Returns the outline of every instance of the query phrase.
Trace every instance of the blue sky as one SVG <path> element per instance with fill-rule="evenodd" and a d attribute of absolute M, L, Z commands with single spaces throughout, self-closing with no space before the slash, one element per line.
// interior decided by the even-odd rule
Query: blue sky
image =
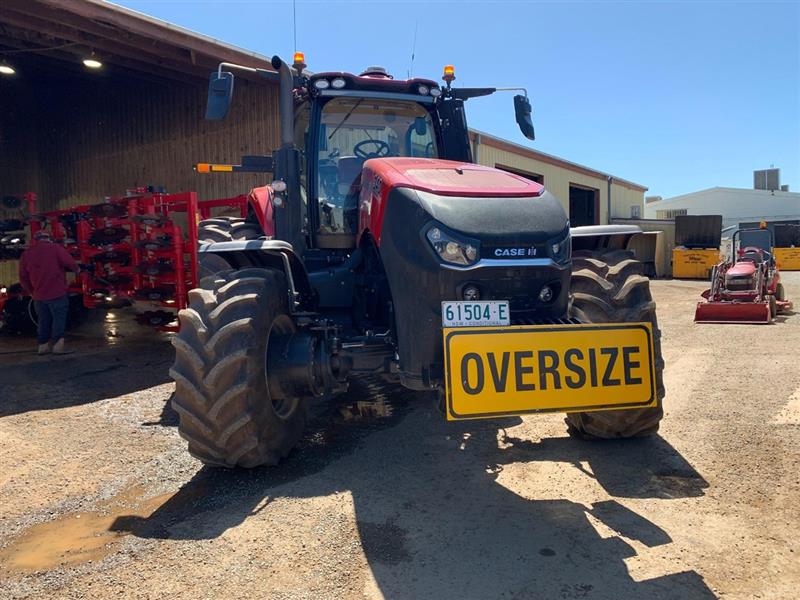
<path fill-rule="evenodd" d="M 514 123 L 511 95 L 503 94 L 468 101 L 468 120 L 473 127 L 648 186 L 651 193 L 667 197 L 714 186 L 751 187 L 754 168 L 781 167 L 782 182 L 800 192 L 800 2 L 595 2 L 387 1 L 297 0 L 297 43 L 312 71 L 341 70 L 356 72 L 368 65 L 381 64 L 397 77 L 408 74 L 415 27 L 418 31 L 413 74 L 439 79 L 443 64 L 454 63 L 459 86 L 526 86 L 533 102 L 537 141 L 527 142 Z M 117 3 L 263 54 L 280 54 L 290 60 L 293 49 L 292 2 L 251 0 L 122 0 Z"/>

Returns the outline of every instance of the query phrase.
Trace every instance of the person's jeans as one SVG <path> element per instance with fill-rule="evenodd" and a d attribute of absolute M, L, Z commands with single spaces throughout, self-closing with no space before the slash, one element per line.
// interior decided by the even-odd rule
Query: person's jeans
<path fill-rule="evenodd" d="M 37 339 L 39 344 L 44 344 L 49 341 L 56 342 L 64 336 L 69 306 L 69 299 L 67 294 L 59 298 L 43 301 L 35 301 L 35 308 L 37 315 L 38 323 L 37 327 L 38 331 Z"/>

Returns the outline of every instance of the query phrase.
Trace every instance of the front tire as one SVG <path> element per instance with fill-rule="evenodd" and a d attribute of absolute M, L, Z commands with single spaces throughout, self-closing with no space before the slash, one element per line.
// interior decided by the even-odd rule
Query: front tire
<path fill-rule="evenodd" d="M 302 435 L 307 417 L 307 407 L 302 398 L 289 396 L 281 388 L 268 384 L 267 365 L 269 355 L 295 332 L 295 326 L 289 314 L 287 286 L 284 274 L 270 269 L 247 268 L 223 271 L 202 280 L 199 288 L 189 291 L 189 308 L 180 311 L 180 332 L 172 340 L 177 354 L 170 373 L 177 385 L 172 405 L 180 418 L 178 429 L 181 436 L 188 441 L 188 451 L 206 465 L 249 468 L 261 465 L 275 465 L 290 452 Z"/>
<path fill-rule="evenodd" d="M 565 420 L 571 433 L 576 433 L 585 437 L 606 438 L 622 438 L 646 436 L 657 432 L 663 415 L 662 401 L 664 396 L 663 373 L 664 362 L 661 354 L 660 331 L 657 324 L 655 303 L 652 298 L 647 277 L 643 276 L 643 264 L 635 259 L 632 252 L 623 250 L 576 252 L 573 257 L 571 315 L 586 323 L 607 323 L 648 322 L 652 325 L 655 360 L 656 389 L 658 406 L 654 408 L 568 413 Z"/>

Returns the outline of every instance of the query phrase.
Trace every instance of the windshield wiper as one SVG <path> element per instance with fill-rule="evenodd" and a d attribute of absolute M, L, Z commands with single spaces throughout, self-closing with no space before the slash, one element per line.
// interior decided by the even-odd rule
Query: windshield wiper
<path fill-rule="evenodd" d="M 364 98 L 362 98 L 357 101 L 344 118 L 335 129 L 328 137 L 329 141 L 337 131 L 342 127 L 352 114 L 357 107 L 363 102 Z"/>

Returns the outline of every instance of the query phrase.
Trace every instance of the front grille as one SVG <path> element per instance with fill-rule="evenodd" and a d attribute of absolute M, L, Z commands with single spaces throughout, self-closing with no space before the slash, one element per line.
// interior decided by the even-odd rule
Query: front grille
<path fill-rule="evenodd" d="M 538 295 L 545 284 L 551 285 L 556 299 L 561 293 L 561 283 L 553 278 L 552 274 L 543 274 L 543 276 L 530 276 L 514 278 L 499 278 L 491 279 L 479 278 L 471 279 L 461 285 L 459 289 L 471 284 L 478 287 L 481 295 L 481 300 L 508 300 L 511 311 L 528 311 L 540 309 L 547 307 L 538 300 Z"/>
<path fill-rule="evenodd" d="M 731 291 L 746 291 L 754 289 L 754 282 L 752 277 L 726 277 L 726 288 Z"/>

